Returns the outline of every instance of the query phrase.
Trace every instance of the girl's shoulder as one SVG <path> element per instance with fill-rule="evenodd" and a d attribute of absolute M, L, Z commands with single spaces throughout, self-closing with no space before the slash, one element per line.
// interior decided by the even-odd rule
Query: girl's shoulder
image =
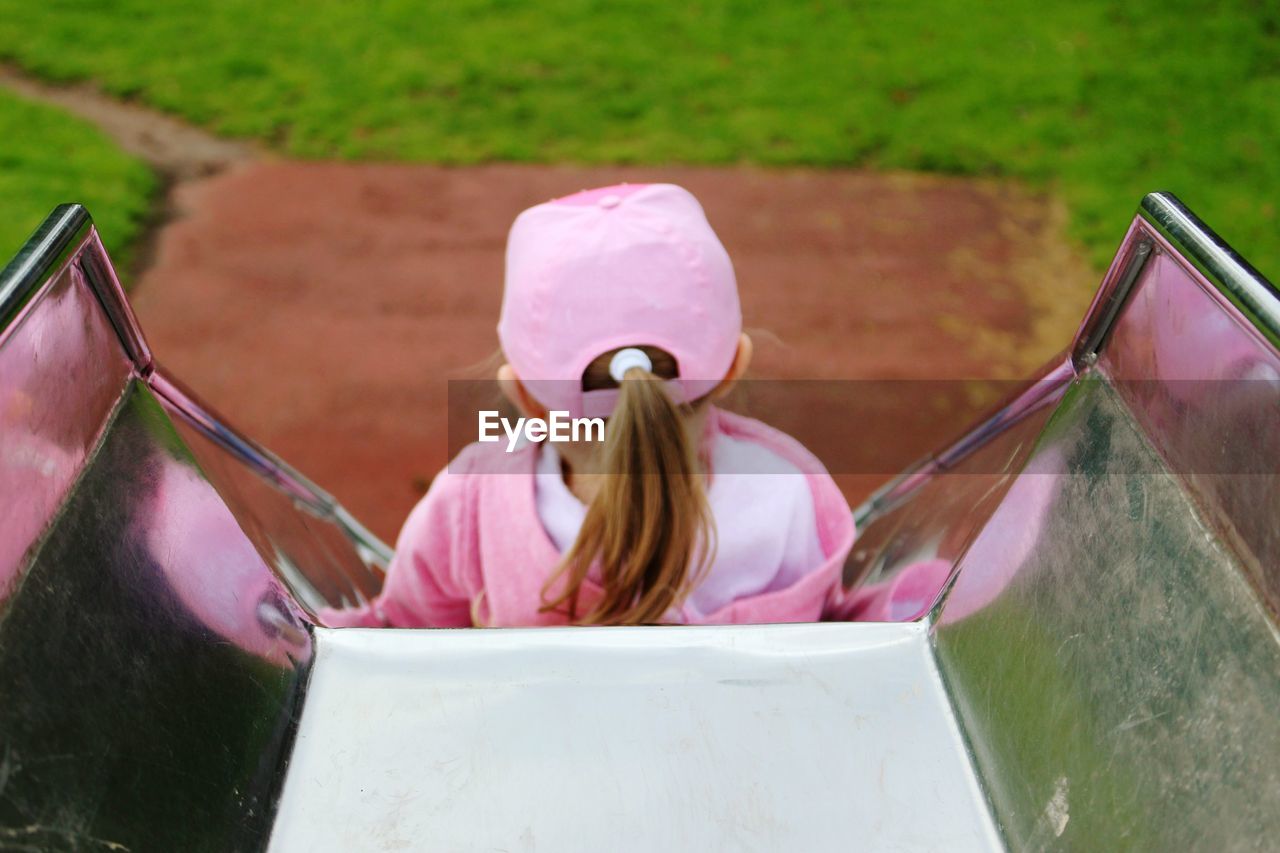
<path fill-rule="evenodd" d="M 801 475 L 805 473 L 796 462 L 772 446 L 741 435 L 722 432 L 716 435 L 709 448 L 711 459 L 711 471 L 716 474 Z M 802 477 L 796 476 L 796 481 L 803 482 Z"/>
<path fill-rule="evenodd" d="M 741 473 L 784 474 L 797 472 L 805 476 L 786 478 L 754 478 L 774 484 L 789 482 L 793 484 L 788 492 L 796 491 L 796 483 L 803 482 L 807 487 L 824 552 L 828 555 L 840 555 L 841 560 L 851 546 L 856 533 L 851 509 L 841 490 L 818 458 L 796 439 L 780 430 L 752 418 L 718 409 L 713 409 L 713 428 L 717 434 L 735 440 L 729 445 L 737 456 L 736 466 Z"/>
<path fill-rule="evenodd" d="M 716 408 L 713 412 L 714 422 L 713 427 L 718 434 L 733 440 L 735 458 L 761 465 L 768 465 L 772 470 L 763 470 L 758 473 L 791 473 L 796 472 L 819 477 L 829 476 L 822 462 L 798 440 L 784 432 L 753 418 Z"/>

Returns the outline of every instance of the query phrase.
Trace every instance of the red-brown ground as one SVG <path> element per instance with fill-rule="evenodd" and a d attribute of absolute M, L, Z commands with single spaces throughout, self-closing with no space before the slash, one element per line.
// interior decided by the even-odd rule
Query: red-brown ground
<path fill-rule="evenodd" d="M 1060 215 L 1049 202 L 1002 185 L 954 179 L 844 172 L 735 169 L 486 166 L 467 169 L 248 161 L 220 175 L 179 185 L 173 205 L 176 218 L 156 238 L 154 261 L 134 288 L 135 307 L 158 359 L 237 426 L 300 468 L 384 537 L 392 538 L 405 514 L 447 458 L 446 384 L 495 352 L 505 233 L 516 213 L 529 205 L 576 189 L 620 181 L 677 181 L 699 196 L 737 266 L 747 326 L 759 329 L 753 376 L 771 378 L 1005 378 L 1021 376 L 1064 346 L 1087 304 L 1094 278 L 1060 241 Z M 928 412 L 887 403 L 864 423 L 818 423 L 835 441 L 858 441 L 902 460 L 926 451 L 962 427 L 967 411 Z M 881 476 L 843 477 L 850 500 L 858 500 Z"/>

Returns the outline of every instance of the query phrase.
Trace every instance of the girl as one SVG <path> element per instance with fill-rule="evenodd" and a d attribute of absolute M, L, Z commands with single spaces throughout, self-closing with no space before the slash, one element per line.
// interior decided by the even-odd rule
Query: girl
<path fill-rule="evenodd" d="M 753 349 L 742 327 L 733 265 L 693 196 L 674 185 L 620 185 L 583 192 L 533 207 L 518 216 L 509 235 L 504 296 L 498 331 L 506 363 L 498 370 L 499 387 L 524 416 L 545 418 L 551 411 L 608 419 L 603 442 L 528 442 L 511 452 L 504 441 L 469 445 L 439 476 L 405 523 L 381 595 L 358 609 L 324 612 L 326 625 L 419 626 L 782 622 L 819 620 L 840 598 L 840 571 L 855 536 L 851 512 L 841 493 L 817 460 L 793 439 L 761 423 L 719 410 L 713 405 L 746 371 Z"/>

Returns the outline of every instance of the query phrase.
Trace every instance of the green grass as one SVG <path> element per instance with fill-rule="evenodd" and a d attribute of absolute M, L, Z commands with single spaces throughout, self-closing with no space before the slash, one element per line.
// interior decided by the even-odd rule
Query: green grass
<path fill-rule="evenodd" d="M 54 108 L 32 103 L 0 89 L 0 267 L 5 264 L 57 203 L 79 201 L 88 207 L 117 265 L 126 270 L 130 259 L 128 251 L 148 210 L 156 182 L 149 169 L 122 152 L 97 129 Z"/>
<path fill-rule="evenodd" d="M 1266 272 L 1280 270 L 1275 210 L 1280 189 L 1280 4 L 1270 0 L 1191 4 L 1182 0 L 1054 3 L 1026 0 L 979 6 L 938 0 L 892 3 L 581 0 L 457 0 L 443 4 L 415 0 L 280 2 L 91 2 L 0 0 L 0 55 L 50 80 L 94 79 L 119 96 L 137 98 L 228 135 L 265 139 L 292 156 L 466 163 L 485 160 L 800 164 L 904 169 L 1013 177 L 1060 194 L 1071 207 L 1073 234 L 1099 263 L 1107 261 L 1143 191 L 1174 190 Z"/>

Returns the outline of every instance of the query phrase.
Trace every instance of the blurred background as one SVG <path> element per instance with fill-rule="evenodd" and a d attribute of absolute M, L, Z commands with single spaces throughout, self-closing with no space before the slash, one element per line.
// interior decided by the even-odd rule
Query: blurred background
<path fill-rule="evenodd" d="M 519 2 L 92 2 L 0 0 L 0 255 L 10 256 L 55 203 L 79 200 L 92 212 L 159 358 L 233 422 L 311 475 L 387 538 L 447 458 L 446 387 L 493 354 L 505 230 L 522 207 L 589 186 L 621 180 L 675 180 L 699 196 L 738 265 L 747 324 L 760 330 L 756 376 L 773 379 L 1005 380 L 1027 375 L 1066 345 L 1143 193 L 1172 190 L 1266 275 L 1280 270 L 1276 207 L 1280 186 L 1280 4 L 1273 2 L 1008 2 L 978 6 L 945 2 Z M 867 422 L 831 422 L 838 435 L 920 453 L 956 431 L 991 395 L 979 388 L 966 403 L 867 410 Z M 854 501 L 875 483 L 872 475 L 846 484 Z"/>

